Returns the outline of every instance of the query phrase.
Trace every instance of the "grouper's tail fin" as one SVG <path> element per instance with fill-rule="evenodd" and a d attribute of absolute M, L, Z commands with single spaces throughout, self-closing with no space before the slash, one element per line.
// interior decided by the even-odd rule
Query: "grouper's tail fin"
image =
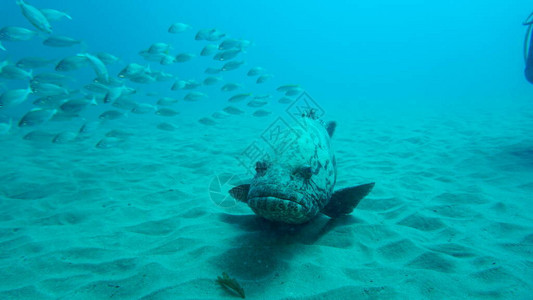
<path fill-rule="evenodd" d="M 329 202 L 321 211 L 323 213 L 328 216 L 332 218 L 336 218 L 345 215 L 350 214 L 364 197 L 368 195 L 376 183 L 369 183 L 353 187 L 346 188 L 336 191 L 332 196 Z"/>

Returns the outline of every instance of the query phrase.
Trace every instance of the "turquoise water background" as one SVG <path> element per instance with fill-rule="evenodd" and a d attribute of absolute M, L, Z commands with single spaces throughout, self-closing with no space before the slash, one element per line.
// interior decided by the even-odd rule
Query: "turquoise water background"
<path fill-rule="evenodd" d="M 97 129 L 64 144 L 52 144 L 52 137 L 63 130 L 77 133 L 85 122 L 98 121 L 98 114 L 110 109 L 122 110 L 104 102 L 90 107 L 74 119 L 20 128 L 17 121 L 32 108 L 35 97 L 13 108 L 0 108 L 0 121 L 13 120 L 13 129 L 1 136 L 0 175 L 0 245 L 8 251 L 0 256 L 0 294 L 7 298 L 48 299 L 148 298 L 209 299 L 233 298 L 213 282 L 223 270 L 240 279 L 251 299 L 347 299 L 355 294 L 386 299 L 437 299 L 470 297 L 504 299 L 529 296 L 532 261 L 531 206 L 533 154 L 533 86 L 524 79 L 523 45 L 526 27 L 521 24 L 533 9 L 531 0 L 420 1 L 250 1 L 30 0 L 33 6 L 63 10 L 73 17 L 52 23 L 54 33 L 82 40 L 82 44 L 60 49 L 42 46 L 43 34 L 24 42 L 1 41 L 7 51 L 0 51 L 0 61 L 15 62 L 26 55 L 58 59 L 84 52 L 109 52 L 120 60 L 107 68 L 113 78 L 130 62 L 175 75 L 176 79 L 203 81 L 206 67 L 219 67 L 224 63 L 198 55 L 205 45 L 220 43 L 194 40 L 197 30 L 213 27 L 233 38 L 250 40 L 251 45 L 235 59 L 246 61 L 239 69 L 214 76 L 245 85 L 243 92 L 274 95 L 265 108 L 273 113 L 266 118 L 252 116 L 252 109 L 238 102 L 247 112 L 205 125 L 197 121 L 225 108 L 232 93 L 221 92 L 218 85 L 198 88 L 210 96 L 194 103 L 181 100 L 188 91 L 170 91 L 173 81 L 140 84 L 124 81 L 138 91 L 132 98 L 137 103 L 153 104 L 162 96 L 179 99 L 175 107 L 179 116 L 137 115 L 126 109 L 122 119 L 98 122 Z M 274 231 L 240 202 L 227 209 L 213 199 L 211 185 L 220 174 L 247 177 L 249 169 L 238 161 L 246 147 L 262 138 L 261 134 L 277 116 L 287 117 L 277 86 L 297 83 L 325 110 L 327 120 L 339 120 L 333 143 L 338 163 L 338 188 L 375 181 L 377 186 L 350 217 L 321 230 L 328 220 L 323 215 L 302 230 Z M 144 60 L 138 53 L 158 41 L 171 44 L 171 54 L 196 53 L 192 61 L 165 66 Z M 0 26 L 19 26 L 34 29 L 21 13 L 14 0 L 0 1 Z M 91 66 L 63 74 L 70 76 L 69 89 L 79 89 L 96 77 Z M 274 77 L 260 85 L 245 72 L 258 65 Z M 0 91 L 28 87 L 28 81 L 0 79 Z M 193 28 L 177 35 L 166 32 L 170 23 L 187 23 Z M 120 135 L 107 150 L 95 145 L 109 133 Z M 32 130 L 45 131 L 45 140 L 26 141 L 23 137 Z M 172 123 L 171 130 L 156 127 L 163 122 Z M 53 66 L 33 71 L 53 71 Z"/>
<path fill-rule="evenodd" d="M 32 5 L 61 9 L 71 14 L 74 20 L 70 22 L 65 20 L 53 24 L 55 32 L 85 40 L 89 52 L 106 51 L 121 57 L 124 62 L 143 61 L 136 53 L 156 41 L 173 41 L 177 38 L 165 32 L 170 23 L 181 22 L 193 25 L 193 30 L 215 27 L 232 36 L 252 40 L 255 46 L 248 51 L 246 61 L 268 68 L 280 82 L 299 82 L 312 95 L 327 106 L 377 104 L 376 108 L 424 106 L 453 107 L 457 104 L 472 104 L 473 109 L 495 103 L 531 100 L 531 88 L 524 79 L 522 50 L 525 27 L 520 24 L 532 10 L 529 1 L 437 1 L 306 1 L 154 1 L 149 4 L 139 1 L 32 1 Z M 20 13 L 14 1 L 1 1 L 0 10 L 2 25 L 30 26 Z M 12 51 L 22 55 L 33 50 L 31 43 L 6 43 Z M 42 47 L 38 50 L 45 56 L 59 57 L 63 54 L 75 52 L 71 49 L 58 49 Z M 1 60 L 10 57 L 10 53 L 0 53 Z"/>

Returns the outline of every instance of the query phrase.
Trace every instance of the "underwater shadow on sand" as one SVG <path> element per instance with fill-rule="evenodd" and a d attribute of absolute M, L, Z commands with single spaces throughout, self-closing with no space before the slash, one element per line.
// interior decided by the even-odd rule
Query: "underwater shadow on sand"
<path fill-rule="evenodd" d="M 517 144 L 508 146 L 501 149 L 497 156 L 499 162 L 509 166 L 512 165 L 512 169 L 517 170 L 528 170 L 533 169 L 533 140 L 528 142 L 524 142 Z"/>
<path fill-rule="evenodd" d="M 213 258 L 212 263 L 222 270 L 226 271 L 244 280 L 262 280 L 276 276 L 288 268 L 290 259 L 300 254 L 305 256 L 306 245 L 312 245 L 336 227 L 350 225 L 360 222 L 355 217 L 347 216 L 336 219 L 330 219 L 324 216 L 317 217 L 305 224 L 297 225 L 274 223 L 253 215 L 239 215 L 221 214 L 221 220 L 234 226 L 238 230 L 244 232 L 229 243 L 235 246 Z"/>
<path fill-rule="evenodd" d="M 515 157 L 523 161 L 524 165 L 530 166 L 533 167 L 533 145 L 529 146 L 531 147 L 525 148 L 520 148 L 512 150 L 508 153 Z"/>

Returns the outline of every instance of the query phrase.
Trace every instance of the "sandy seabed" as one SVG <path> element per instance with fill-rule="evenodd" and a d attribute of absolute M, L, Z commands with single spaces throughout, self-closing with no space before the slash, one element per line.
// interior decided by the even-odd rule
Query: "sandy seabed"
<path fill-rule="evenodd" d="M 16 134 L 1 137 L 0 200 L 0 299 L 238 299 L 214 282 L 223 271 L 239 281 L 250 299 L 531 299 L 533 270 L 533 113 L 515 110 L 511 112 L 488 112 L 478 115 L 440 115 L 381 117 L 371 116 L 341 119 L 333 141 L 338 163 L 338 188 L 375 181 L 375 188 L 350 216 L 332 220 L 322 215 L 302 227 L 271 224 L 253 215 L 246 205 L 223 200 L 227 184 L 217 194 L 213 179 L 225 182 L 229 174 L 235 176 L 228 183 L 247 178 L 246 171 L 236 159 L 265 126 L 262 122 L 249 127 L 245 118 L 213 127 L 178 119 L 174 131 L 155 129 L 155 124 L 122 120 L 102 125 L 93 136 L 60 146 L 44 141 L 26 141 Z M 106 131 L 117 128 L 124 130 L 123 141 L 105 150 L 93 147 Z"/>

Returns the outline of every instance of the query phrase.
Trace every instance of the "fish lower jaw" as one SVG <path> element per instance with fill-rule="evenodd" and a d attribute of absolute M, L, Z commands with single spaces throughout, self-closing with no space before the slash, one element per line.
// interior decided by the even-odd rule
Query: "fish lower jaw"
<path fill-rule="evenodd" d="M 294 200 L 285 199 L 271 196 L 263 196 L 259 197 L 255 197 L 248 199 L 248 204 L 257 215 L 272 221 L 293 224 L 299 224 L 307 222 L 310 218 L 308 208 L 304 205 L 298 203 Z"/>
<path fill-rule="evenodd" d="M 274 202 L 278 202 L 288 204 L 292 203 L 299 206 L 304 207 L 304 205 L 300 203 L 299 202 L 299 201 L 295 199 L 276 197 L 278 196 L 257 196 L 249 198 L 249 201 L 261 201 Z"/>

